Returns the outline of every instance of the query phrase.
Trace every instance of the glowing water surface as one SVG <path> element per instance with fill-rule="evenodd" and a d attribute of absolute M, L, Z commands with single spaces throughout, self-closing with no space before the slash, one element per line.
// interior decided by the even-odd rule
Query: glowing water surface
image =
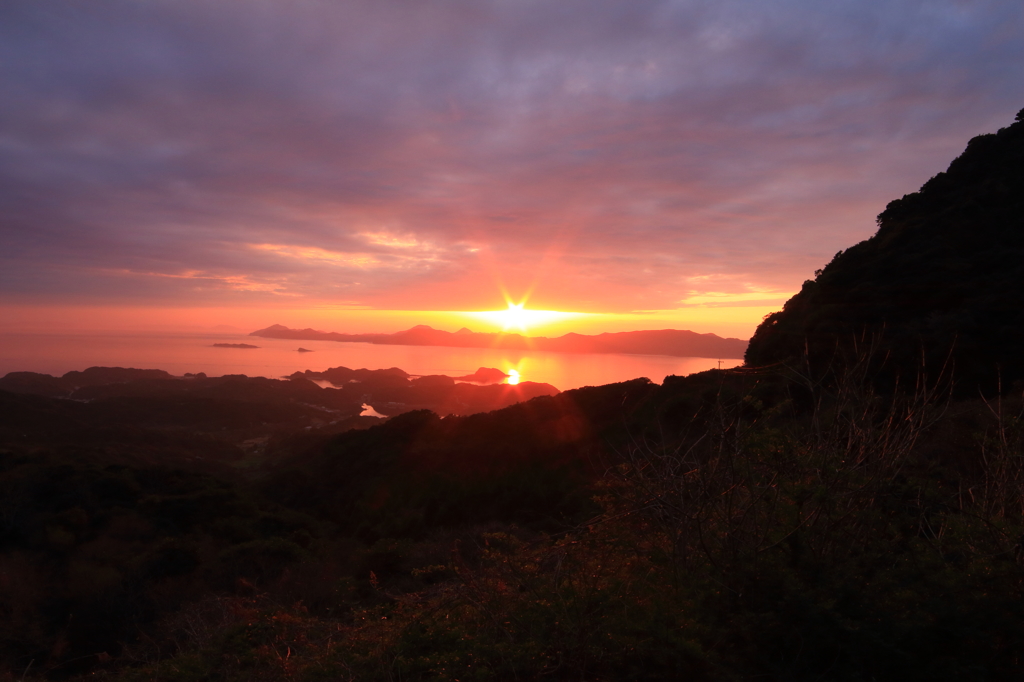
<path fill-rule="evenodd" d="M 546 382 L 562 390 L 645 377 L 660 383 L 666 375 L 684 375 L 720 366 L 718 359 L 616 354 L 573 354 L 483 349 L 416 346 L 395 346 L 324 341 L 271 339 L 222 333 L 136 334 L 26 334 L 0 333 L 0 376 L 12 371 L 32 371 L 56 375 L 93 366 L 113 366 L 163 369 L 174 375 L 203 372 L 213 377 L 233 373 L 276 378 L 307 369 L 318 371 L 337 366 L 374 369 L 398 367 L 414 375 L 445 374 L 451 376 L 469 375 L 481 367 L 493 367 L 505 371 L 516 370 L 521 381 Z M 212 347 L 216 343 L 244 343 L 260 346 L 253 349 Z M 741 365 L 740 359 L 721 359 L 722 369 Z M 314 351 L 306 353 L 296 352 L 299 347 Z"/>

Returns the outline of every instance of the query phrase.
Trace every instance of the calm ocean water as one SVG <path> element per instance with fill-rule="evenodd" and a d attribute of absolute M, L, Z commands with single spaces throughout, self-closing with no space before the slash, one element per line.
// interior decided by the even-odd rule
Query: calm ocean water
<path fill-rule="evenodd" d="M 24 334 L 0 333 L 0 376 L 12 371 L 32 371 L 56 375 L 93 366 L 113 366 L 162 369 L 176 375 L 203 372 L 211 376 L 242 373 L 251 376 L 279 377 L 307 369 L 318 371 L 337 366 L 374 369 L 398 367 L 414 375 L 441 374 L 456 376 L 473 373 L 478 367 L 495 367 L 503 370 L 518 369 L 522 380 L 548 383 L 562 390 L 645 377 L 659 383 L 669 374 L 684 375 L 720 366 L 717 359 L 637 355 L 599 354 L 567 354 L 521 351 L 380 345 L 323 341 L 300 341 L 252 337 L 242 334 L 206 333 L 148 334 Z M 216 348 L 214 343 L 247 343 L 260 347 L 253 349 Z M 722 359 L 721 368 L 740 365 L 740 359 Z M 298 353 L 299 346 L 314 352 Z"/>

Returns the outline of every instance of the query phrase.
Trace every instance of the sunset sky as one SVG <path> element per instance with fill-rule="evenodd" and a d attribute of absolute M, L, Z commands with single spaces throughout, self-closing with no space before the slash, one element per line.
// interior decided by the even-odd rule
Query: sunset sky
<path fill-rule="evenodd" d="M 916 189 L 961 152 L 970 138 L 1008 125 L 1024 104 L 1024 2 L 1008 1 L 790 1 L 412 0 L 55 2 L 3 0 L 0 11 L 0 328 L 234 326 L 248 330 L 276 323 L 338 331 L 391 332 L 423 322 L 439 328 L 491 330 L 494 321 L 447 311 L 488 311 L 526 300 L 526 308 L 586 313 L 535 329 L 537 333 L 612 331 L 671 327 L 745 338 L 839 250 L 870 236 L 884 204 Z"/>

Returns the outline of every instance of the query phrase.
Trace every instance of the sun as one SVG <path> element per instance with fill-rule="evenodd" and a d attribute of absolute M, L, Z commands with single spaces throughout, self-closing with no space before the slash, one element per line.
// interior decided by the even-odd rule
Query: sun
<path fill-rule="evenodd" d="M 586 317 L 585 313 L 579 313 L 545 310 L 533 310 L 525 307 L 525 301 L 518 303 L 507 301 L 507 308 L 502 310 L 474 312 L 469 314 L 490 324 L 501 328 L 503 332 L 511 332 L 526 333 L 532 328 L 548 325 L 570 319 Z"/>
<path fill-rule="evenodd" d="M 514 304 L 508 302 L 508 309 L 501 311 L 497 311 L 495 316 L 497 320 L 502 326 L 504 331 L 508 331 L 512 329 L 518 329 L 519 331 L 526 332 L 529 324 L 530 313 L 535 312 L 525 310 L 525 303 Z"/>

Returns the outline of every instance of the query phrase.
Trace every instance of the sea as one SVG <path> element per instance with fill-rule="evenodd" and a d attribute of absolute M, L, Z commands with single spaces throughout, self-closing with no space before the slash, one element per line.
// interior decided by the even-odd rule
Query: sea
<path fill-rule="evenodd" d="M 260 338 L 241 333 L 0 333 L 0 377 L 12 371 L 31 371 L 58 376 L 73 370 L 82 370 L 92 366 L 113 366 L 164 370 L 174 375 L 203 372 L 210 376 L 233 374 L 279 378 L 304 370 L 322 371 L 331 367 L 379 369 L 397 367 L 413 375 L 443 374 L 455 377 L 471 374 L 481 367 L 518 371 L 520 380 L 548 383 L 561 390 L 600 385 L 644 377 L 660 384 L 667 375 L 685 375 L 713 368 L 729 368 L 741 365 L 741 359 L 728 359 L 616 354 L 578 354 L 486 349 L 385 345 Z M 224 348 L 213 344 L 250 344 L 258 348 Z"/>

